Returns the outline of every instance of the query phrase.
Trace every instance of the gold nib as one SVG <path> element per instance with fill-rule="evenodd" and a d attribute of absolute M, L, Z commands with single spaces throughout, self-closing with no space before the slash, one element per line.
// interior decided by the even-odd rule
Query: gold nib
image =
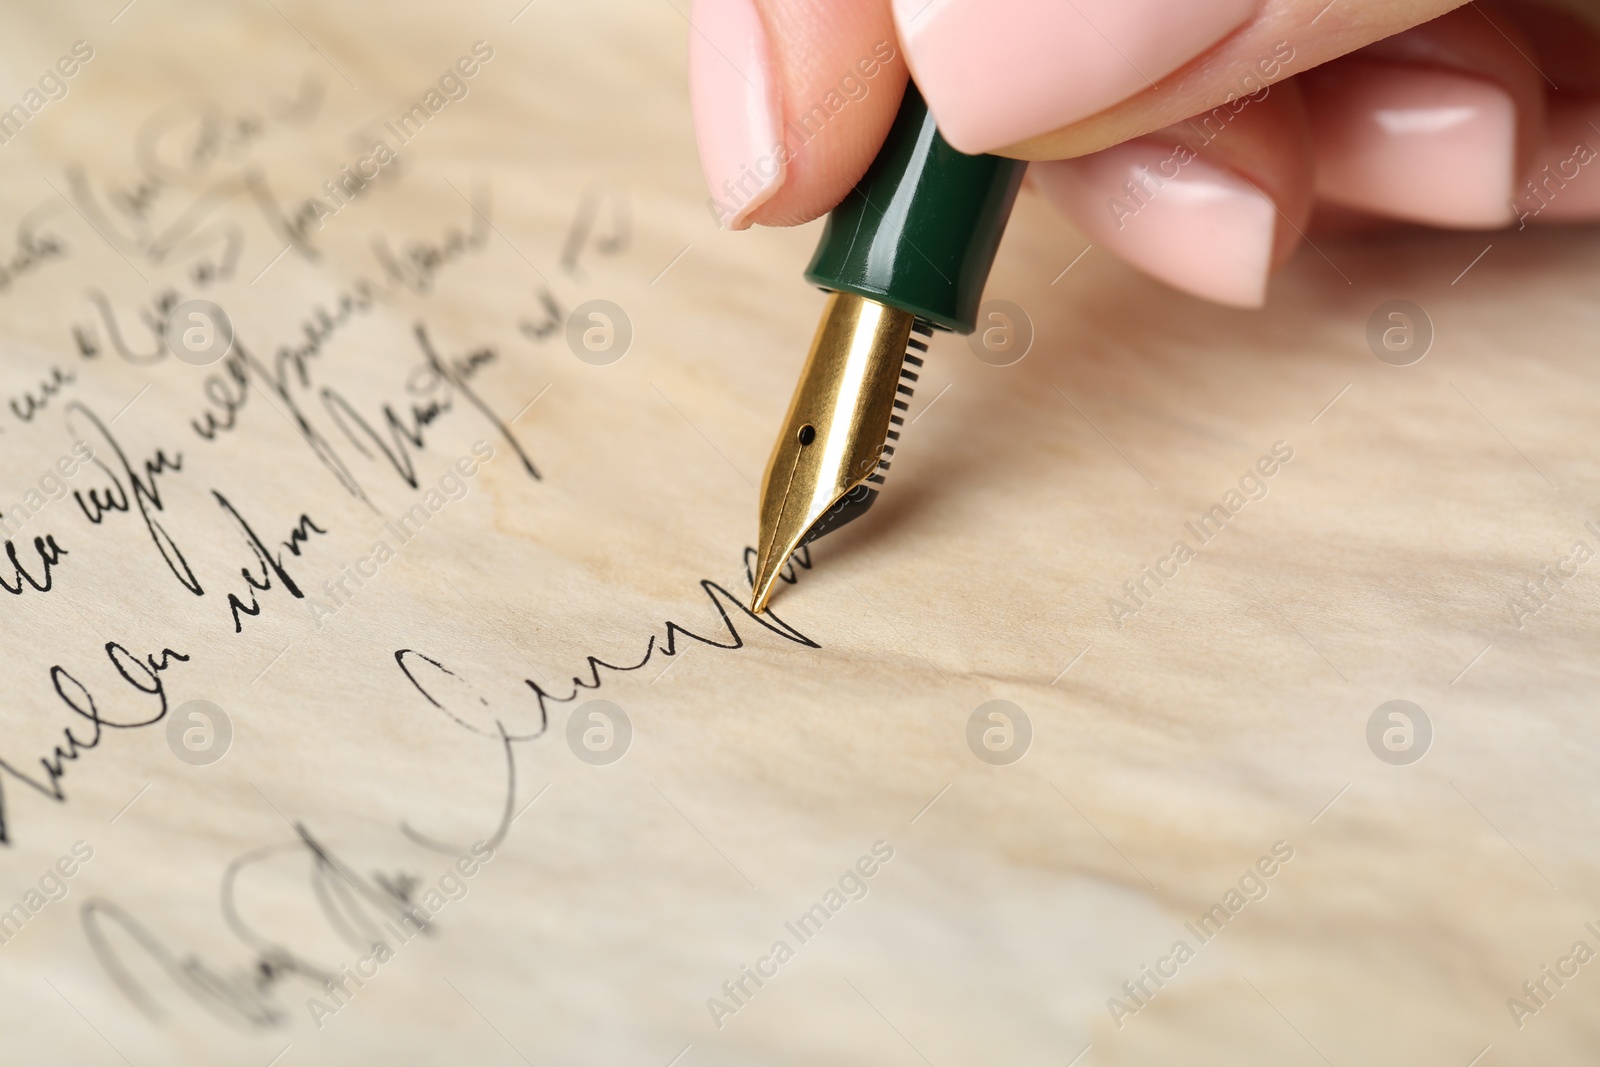
<path fill-rule="evenodd" d="M 761 492 L 760 533 L 751 610 L 763 612 L 779 575 L 796 549 L 858 516 L 870 505 L 893 447 L 911 389 L 900 382 L 904 361 L 922 362 L 907 353 L 908 342 L 923 350 L 926 345 L 911 341 L 912 330 L 929 331 L 913 315 L 852 294 L 834 292 L 829 300 L 767 468 Z"/>

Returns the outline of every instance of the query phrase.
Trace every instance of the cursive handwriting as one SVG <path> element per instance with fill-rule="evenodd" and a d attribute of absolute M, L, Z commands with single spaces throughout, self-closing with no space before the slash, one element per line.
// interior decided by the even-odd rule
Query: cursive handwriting
<path fill-rule="evenodd" d="M 40 593 L 51 591 L 53 583 L 51 570 L 68 551 L 57 544 L 53 534 L 47 534 L 41 537 L 37 536 L 33 539 L 33 546 L 40 560 L 42 569 L 40 578 L 36 579 L 18 559 L 14 541 L 7 539 L 5 543 L 5 554 L 13 569 L 12 582 L 8 582 L 0 575 L 0 588 L 13 595 L 21 595 L 24 591 L 24 585 Z"/>
<path fill-rule="evenodd" d="M 258 616 L 262 610 L 254 592 L 273 589 L 273 577 L 281 582 L 288 593 L 296 599 L 304 599 L 305 595 L 284 566 L 281 555 L 269 552 L 265 544 L 224 495 L 212 489 L 213 497 L 240 529 L 255 557 L 260 577 L 249 567 L 241 567 L 240 572 L 250 590 L 248 607 L 235 593 L 229 593 L 228 602 L 236 634 L 243 632 L 241 615 Z M 308 539 L 310 533 L 323 534 L 328 532 L 318 526 L 303 512 L 283 547 L 297 557 L 301 554 L 301 547 Z"/>
<path fill-rule="evenodd" d="M 100 896 L 84 901 L 79 913 L 89 945 L 112 980 L 137 1008 L 154 1019 L 163 1017 L 161 1005 L 125 961 L 130 947 L 155 964 L 186 998 L 225 1023 L 248 1032 L 284 1027 L 289 1020 L 278 991 L 291 978 L 306 982 L 318 993 L 341 978 L 341 967 L 320 963 L 256 929 L 244 916 L 239 903 L 239 883 L 261 865 L 299 858 L 307 863 L 304 885 L 332 932 L 355 950 L 366 952 L 389 931 L 410 926 L 429 936 L 435 931 L 429 916 L 413 899 L 420 879 L 406 872 L 376 872 L 365 878 L 314 836 L 303 824 L 295 823 L 296 841 L 259 847 L 237 857 L 226 867 L 219 884 L 219 910 L 234 940 L 249 951 L 246 961 L 230 967 L 215 966 L 193 953 L 179 953 L 168 947 L 149 927 L 117 903 Z"/>
<path fill-rule="evenodd" d="M 82 490 L 74 490 L 73 496 L 84 516 L 95 526 L 103 523 L 108 513 L 129 511 L 136 506 L 150 536 L 163 560 L 180 583 L 197 597 L 205 593 L 180 549 L 155 514 L 164 510 L 158 479 L 163 473 L 182 471 L 182 454 L 170 457 L 158 448 L 152 458 L 142 461 L 143 476 L 136 472 L 123 449 L 109 429 L 89 407 L 79 400 L 67 404 L 67 426 L 76 439 L 89 439 L 73 425 L 75 416 L 87 420 L 103 440 L 109 453 L 115 459 L 116 469 L 103 460 L 100 448 L 96 445 L 91 462 L 109 478 L 110 486 L 103 490 L 89 488 L 87 500 Z"/>
<path fill-rule="evenodd" d="M 594 237 L 593 245 L 602 255 L 610 256 L 619 254 L 627 249 L 631 241 L 632 230 L 629 200 L 625 192 L 596 187 L 585 191 L 563 246 L 560 262 L 566 272 L 581 282 L 586 277 L 579 263 L 583 253 Z M 610 234 L 594 236 L 602 206 L 609 202 L 611 210 Z"/>
<path fill-rule="evenodd" d="M 171 311 L 180 301 L 178 291 L 164 287 L 152 297 L 147 305 L 139 309 L 138 317 L 148 337 L 147 347 L 137 350 L 129 344 L 116 314 L 104 292 L 97 289 L 89 289 L 86 294 L 99 318 L 99 326 L 104 332 L 106 341 L 102 342 L 95 324 L 78 322 L 72 326 L 72 333 L 79 355 L 89 361 L 99 356 L 105 343 L 124 361 L 137 365 L 157 363 L 168 355 L 164 339 L 165 322 Z"/>
<path fill-rule="evenodd" d="M 600 670 L 623 673 L 641 670 L 658 654 L 669 657 L 679 654 L 679 637 L 727 651 L 744 648 L 745 640 L 726 605 L 733 605 L 738 615 L 787 641 L 812 649 L 821 646 L 769 611 L 762 616 L 752 613 L 742 599 L 712 580 L 703 579 L 698 583 L 719 615 L 723 631 L 718 636 L 703 636 L 670 619 L 663 624 L 663 632 L 649 634 L 635 663 L 613 663 L 592 654 L 585 657 L 585 672 L 572 676 L 572 689 L 565 696 L 553 693 L 531 678 L 522 679 L 533 694 L 539 717 L 538 731 L 519 735 L 505 735 L 502 729 L 494 732 L 470 722 L 465 711 L 440 699 L 437 691 L 439 678 L 452 678 L 458 698 L 464 684 L 460 677 L 438 660 L 414 649 L 399 649 L 394 654 L 395 661 L 406 678 L 425 700 L 460 726 L 480 736 L 527 742 L 543 735 L 548 728 L 548 704 L 573 702 L 584 690 L 599 690 L 604 683 Z M 789 562 L 781 578 L 792 585 L 797 579 L 796 564 L 807 569 L 811 566 L 808 549 L 802 548 Z M 755 549 L 745 549 L 747 578 L 755 558 Z M 472 692 L 471 697 L 479 707 L 490 708 L 487 698 Z M 432 675 L 434 690 L 424 683 Z"/>
<path fill-rule="evenodd" d="M 385 275 L 394 283 L 417 295 L 426 295 L 432 292 L 437 277 L 442 270 L 471 252 L 480 251 L 487 240 L 488 218 L 475 204 L 470 229 L 465 231 L 455 226 L 450 227 L 441 241 L 431 242 L 413 239 L 405 242 L 399 254 L 392 250 L 386 237 L 379 235 L 371 239 L 371 249 Z M 474 201 L 479 197 L 475 190 Z"/>
<path fill-rule="evenodd" d="M 328 338 L 355 315 L 371 309 L 371 293 L 361 284 L 342 294 L 332 314 L 320 307 L 302 325 L 306 340 L 302 344 L 279 346 L 270 368 L 254 356 L 236 337 L 232 350 L 223 359 L 221 372 L 206 377 L 204 392 L 212 408 L 190 422 L 193 430 L 205 441 L 215 440 L 218 434 L 235 429 L 238 411 L 247 403 L 252 385 L 264 386 L 321 463 L 351 495 L 372 506 L 364 490 L 345 463 L 300 407 L 297 392 L 311 389 L 310 361 L 320 353 Z"/>
<path fill-rule="evenodd" d="M 8 255 L 0 254 L 0 293 L 8 293 L 16 281 L 53 261 L 67 258 L 70 250 L 58 236 L 40 231 L 39 227 L 46 219 L 65 210 L 67 206 L 54 196 L 23 215 L 15 229 L 15 247 Z"/>
<path fill-rule="evenodd" d="M 64 741 L 39 760 L 44 772 L 43 780 L 23 772 L 10 762 L 0 757 L 0 771 L 57 803 L 65 802 L 66 794 L 60 783 L 66 772 L 65 762 L 78 760 L 83 752 L 97 748 L 106 729 L 136 729 L 158 722 L 166 715 L 169 706 L 160 673 L 170 669 L 172 660 L 188 661 L 188 656 L 167 648 L 141 659 L 115 641 L 104 644 L 106 656 L 119 675 L 137 691 L 155 700 L 157 706 L 128 719 L 112 718 L 103 713 L 86 687 L 61 665 L 52 666 L 49 673 L 56 695 L 74 714 L 90 723 L 87 735 L 74 734 L 71 724 L 62 730 Z M 10 844 L 9 815 L 3 788 L 4 777 L 0 775 L 0 844 Z"/>
<path fill-rule="evenodd" d="M 328 387 L 322 390 L 323 403 L 330 416 L 361 455 L 372 458 L 376 449 L 409 487 L 416 489 L 419 483 L 409 449 L 425 448 L 425 429 L 440 416 L 452 410 L 458 396 L 478 411 L 510 446 L 531 478 L 540 479 L 539 473 L 510 430 L 510 426 L 485 404 L 468 382 L 483 368 L 499 358 L 494 348 L 483 347 L 449 360 L 442 358 L 431 343 L 425 326 L 419 322 L 414 326 L 415 337 L 424 354 L 424 363 L 409 376 L 408 388 L 417 398 L 410 402 L 408 412 L 402 416 L 391 403 L 382 406 L 384 432 L 374 428 L 341 393 Z"/>
<path fill-rule="evenodd" d="M 47 406 L 52 398 L 76 380 L 76 375 L 57 365 L 51 367 L 49 378 L 41 382 L 36 391 L 26 391 L 20 396 L 14 396 L 9 401 L 10 409 L 19 420 L 26 422 L 31 421 L 36 414 Z"/>

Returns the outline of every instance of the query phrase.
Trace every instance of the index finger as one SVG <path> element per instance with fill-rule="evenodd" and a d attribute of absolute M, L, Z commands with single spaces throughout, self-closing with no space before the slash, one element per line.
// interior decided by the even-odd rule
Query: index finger
<path fill-rule="evenodd" d="M 1058 159 L 1083 155 L 1162 128 L 1421 23 L 1461 5 L 1461 0 L 1114 0 L 1083 0 L 1046 4 L 1016 0 L 895 0 L 896 20 L 914 76 L 947 139 L 963 152 L 991 151 L 1026 159 Z"/>

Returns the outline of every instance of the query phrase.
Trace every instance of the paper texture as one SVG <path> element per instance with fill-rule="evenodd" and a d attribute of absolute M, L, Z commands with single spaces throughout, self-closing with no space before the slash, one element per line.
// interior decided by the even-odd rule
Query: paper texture
<path fill-rule="evenodd" d="M 823 300 L 798 277 L 818 231 L 718 231 L 694 159 L 683 66 L 687 4 L 209 5 L 141 1 L 14 13 L 0 88 L 27 116 L 0 149 L 5 705 L 0 757 L 0 1061 L 23 1064 L 835 1064 L 1440 1063 L 1589 1062 L 1600 994 L 1593 815 L 1597 504 L 1592 233 L 1416 235 L 1303 249 L 1260 314 L 1203 307 L 1115 264 L 1025 191 L 989 288 L 1032 323 L 1027 357 L 999 368 L 948 334 L 934 345 L 886 491 L 869 517 L 813 547 L 760 621 L 743 612 L 760 474 Z M 1374 358 L 1368 320 L 1393 299 L 1421 306 L 1433 333 L 1427 357 L 1403 367 Z M 233 347 L 207 363 L 207 320 L 178 319 L 176 359 L 163 334 L 175 308 L 200 299 L 224 310 Z M 92 55 L 27 98 L 81 40 Z M 590 300 L 623 314 L 573 317 Z"/>

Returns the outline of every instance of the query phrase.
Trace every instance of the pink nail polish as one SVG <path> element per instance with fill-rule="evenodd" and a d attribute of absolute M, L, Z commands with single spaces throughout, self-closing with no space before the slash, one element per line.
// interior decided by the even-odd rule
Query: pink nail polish
<path fill-rule="evenodd" d="M 1590 96 L 1572 100 L 1552 98 L 1547 111 L 1544 141 L 1530 169 L 1517 186 L 1513 204 L 1519 228 L 1534 223 L 1552 223 L 1600 220 L 1600 99 Z"/>
<path fill-rule="evenodd" d="M 1082 229 L 1091 241 L 1173 287 L 1216 302 L 1244 308 L 1263 305 L 1274 242 L 1276 208 L 1265 195 L 1229 169 L 1204 161 L 1187 148 L 1164 142 L 1136 140 L 1078 159 L 1031 164 L 1030 173 L 1046 196 Z"/>
<path fill-rule="evenodd" d="M 766 32 L 754 0 L 693 0 L 690 17 L 689 46 L 689 82 L 694 125 L 702 168 L 711 196 L 711 209 L 722 224 L 731 229 L 747 228 L 749 214 L 773 195 L 784 180 L 784 159 L 780 150 L 781 105 Z"/>
<path fill-rule="evenodd" d="M 1194 58 L 1247 20 L 1258 6 L 1255 0 L 893 0 L 896 23 L 912 71 L 947 141 L 964 152 L 990 151 L 1050 131 L 1093 114 L 1151 85 Z"/>
<path fill-rule="evenodd" d="M 1497 227 L 1511 221 L 1516 144 L 1516 111 L 1510 95 L 1490 80 L 1445 71 L 1376 61 L 1344 60 L 1307 73 L 1304 85 L 1315 154 L 1317 195 L 1330 202 L 1404 220 L 1453 228 Z"/>

